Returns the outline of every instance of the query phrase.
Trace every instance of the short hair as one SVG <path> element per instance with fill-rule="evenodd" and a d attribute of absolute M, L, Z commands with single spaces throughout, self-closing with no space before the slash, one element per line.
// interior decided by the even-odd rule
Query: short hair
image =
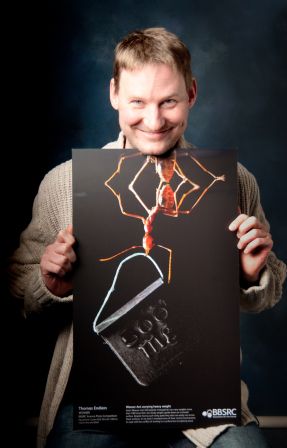
<path fill-rule="evenodd" d="M 118 43 L 115 49 L 115 53 L 113 75 L 116 91 L 118 91 L 121 69 L 132 70 L 141 67 L 146 64 L 166 64 L 177 70 L 183 75 L 187 90 L 191 89 L 192 83 L 191 56 L 189 50 L 185 44 L 174 34 L 161 27 L 154 27 L 141 30 L 136 30 L 128 34 L 122 41 Z"/>

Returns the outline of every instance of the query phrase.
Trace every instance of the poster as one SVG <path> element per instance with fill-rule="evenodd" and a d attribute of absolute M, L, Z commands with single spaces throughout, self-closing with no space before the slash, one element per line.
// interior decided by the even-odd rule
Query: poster
<path fill-rule="evenodd" d="M 79 429 L 95 429 L 116 430 L 126 426 L 130 428 L 196 428 L 228 423 L 240 424 L 240 362 L 238 253 L 236 247 L 236 237 L 227 227 L 237 214 L 236 150 L 178 149 L 162 157 L 144 156 L 135 150 L 105 149 L 74 149 L 73 154 L 73 223 L 77 244 L 78 261 L 74 283 L 74 352 L 73 375 L 74 403 L 74 428 Z"/>

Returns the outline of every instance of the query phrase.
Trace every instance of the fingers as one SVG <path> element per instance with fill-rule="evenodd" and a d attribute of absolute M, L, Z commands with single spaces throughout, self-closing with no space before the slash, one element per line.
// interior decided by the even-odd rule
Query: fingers
<path fill-rule="evenodd" d="M 237 237 L 238 239 L 237 246 L 240 251 L 240 264 L 243 276 L 246 281 L 251 284 L 258 282 L 260 273 L 266 264 L 268 256 L 273 246 L 272 238 L 265 225 L 258 220 L 255 216 L 250 216 L 241 213 L 236 218 L 229 226 L 229 230 L 236 232 Z"/>
<path fill-rule="evenodd" d="M 255 228 L 258 229 L 262 229 L 266 230 L 263 224 L 254 216 L 249 216 L 245 214 L 241 214 L 237 216 L 237 217 L 229 226 L 229 230 L 233 231 L 237 231 L 237 234 L 238 238 L 239 238 L 250 230 Z"/>
<path fill-rule="evenodd" d="M 252 229 L 248 232 L 240 237 L 237 245 L 238 249 L 243 250 L 246 254 L 251 252 L 253 251 L 257 248 L 261 246 L 262 247 L 271 247 L 273 246 L 273 242 L 270 234 L 265 231 L 266 230 L 259 229 L 253 228 L 255 229 Z"/>
<path fill-rule="evenodd" d="M 54 274 L 60 277 L 62 277 L 72 270 L 72 263 L 65 257 L 59 257 L 61 256 L 51 258 L 43 256 L 41 263 L 42 272 L 44 275 L 49 274 Z"/>
<path fill-rule="evenodd" d="M 74 251 L 73 246 L 75 239 L 72 243 L 64 242 L 61 243 L 56 240 L 53 244 L 47 247 L 48 250 L 51 255 L 55 254 L 57 255 L 66 257 L 73 264 L 76 260 L 76 255 Z"/>
<path fill-rule="evenodd" d="M 273 242 L 270 233 L 266 229 L 264 225 L 254 216 L 249 216 L 245 214 L 240 214 L 229 226 L 229 230 L 237 232 L 237 236 L 239 240 L 237 245 L 238 249 L 242 250 L 246 255 L 254 251 L 258 248 L 269 248 L 270 251 L 273 246 Z"/>
<path fill-rule="evenodd" d="M 254 226 L 256 222 L 258 223 L 258 227 L 262 226 L 260 222 L 253 216 L 249 217 L 248 215 L 244 214 L 239 214 L 235 219 L 229 226 L 229 230 L 233 231 L 238 230 L 242 232 L 249 227 L 249 228 L 254 227 Z"/>
<path fill-rule="evenodd" d="M 66 229 L 60 231 L 57 236 L 56 241 L 56 242 L 61 243 L 66 243 L 69 245 L 73 245 L 75 242 L 75 238 L 73 235 L 73 229 L 71 225 L 68 225 Z"/>
<path fill-rule="evenodd" d="M 270 236 L 267 236 L 263 238 L 257 238 L 253 240 L 251 240 L 249 244 L 244 245 L 239 241 L 237 247 L 242 250 L 243 250 L 245 254 L 249 254 L 254 252 L 258 249 L 262 250 L 263 248 L 268 249 L 268 253 L 272 248 L 273 246 L 273 242 Z"/>
<path fill-rule="evenodd" d="M 45 251 L 41 259 L 40 265 L 42 273 L 45 275 L 50 273 L 58 275 L 62 277 L 63 276 L 72 270 L 72 265 L 76 260 L 76 256 L 73 249 L 65 250 L 65 244 L 54 243 L 46 247 Z"/>
<path fill-rule="evenodd" d="M 58 258 L 59 262 L 64 266 L 68 263 L 66 262 L 74 263 L 76 260 L 76 255 L 73 249 L 73 245 L 74 245 L 76 240 L 72 233 L 73 230 L 70 224 L 65 230 L 61 230 L 58 234 L 54 244 L 50 245 L 52 255 L 54 251 L 54 253 L 64 257 Z"/>
<path fill-rule="evenodd" d="M 72 270 L 73 264 L 76 260 L 76 255 L 73 246 L 75 242 L 75 239 L 72 233 L 72 226 L 68 226 L 65 230 L 61 230 L 58 234 L 55 242 L 47 246 L 45 250 L 41 259 L 40 266 L 43 275 L 54 274 L 62 277 Z"/>

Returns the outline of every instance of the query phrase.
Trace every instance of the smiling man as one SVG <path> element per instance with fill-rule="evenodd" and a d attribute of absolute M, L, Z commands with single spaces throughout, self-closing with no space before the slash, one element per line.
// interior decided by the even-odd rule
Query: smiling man
<path fill-rule="evenodd" d="M 119 112 L 119 123 L 125 138 L 125 147 L 138 149 L 145 154 L 160 155 L 172 148 L 180 141 L 187 126 L 189 111 L 195 102 L 197 89 L 195 80 L 192 76 L 191 67 L 191 57 L 188 49 L 176 36 L 163 29 L 156 28 L 132 33 L 116 46 L 115 52 L 114 75 L 110 85 L 110 94 L 111 104 Z"/>
<path fill-rule="evenodd" d="M 161 155 L 173 148 L 190 146 L 185 140 L 183 135 L 188 123 L 189 112 L 196 100 L 196 82 L 192 75 L 190 53 L 184 43 L 175 35 L 162 28 L 151 28 L 130 33 L 116 46 L 113 78 L 110 84 L 110 97 L 112 106 L 118 111 L 121 131 L 117 140 L 104 146 L 108 148 L 137 148 L 142 154 Z M 54 168 L 43 179 L 34 202 L 32 220 L 21 236 L 21 243 L 11 261 L 11 290 L 14 296 L 22 300 L 26 314 L 47 309 L 53 304 L 63 316 L 62 310 L 73 300 L 72 273 L 77 256 L 72 228 L 72 162 L 69 161 Z M 242 383 L 242 427 L 222 426 L 196 430 L 155 432 L 141 432 L 113 434 L 93 431 L 73 431 L 72 405 L 73 399 L 68 382 L 73 358 L 72 323 L 64 319 L 63 326 L 56 343 L 40 414 L 38 429 L 38 448 L 54 448 L 157 447 L 190 448 L 194 447 L 259 448 L 268 447 L 247 404 L 247 387 Z M 282 293 L 282 286 L 286 276 L 286 266 L 271 252 L 273 244 L 266 219 L 260 203 L 258 188 L 255 177 L 238 163 L 238 205 L 241 211 L 228 228 L 237 234 L 241 273 L 241 308 L 247 311 L 259 312 L 276 304 Z"/>
<path fill-rule="evenodd" d="M 144 154 L 160 155 L 174 147 L 187 127 L 189 111 L 196 99 L 196 83 L 194 78 L 187 87 L 183 76 L 176 68 L 162 63 L 152 63 L 142 67 L 122 70 L 119 83 L 116 82 L 114 77 L 111 81 L 110 92 L 111 104 L 119 112 L 119 124 L 126 138 L 126 148 L 138 148 Z"/>

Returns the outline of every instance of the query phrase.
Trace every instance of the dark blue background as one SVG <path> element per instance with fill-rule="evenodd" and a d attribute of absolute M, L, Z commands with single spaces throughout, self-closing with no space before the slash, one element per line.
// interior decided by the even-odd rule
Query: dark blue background
<path fill-rule="evenodd" d="M 10 43 L 7 67 L 11 88 L 7 88 L 8 102 L 6 113 L 10 124 L 5 152 L 9 181 L 4 183 L 2 190 L 7 213 L 4 225 L 4 258 L 17 246 L 20 231 L 27 225 L 31 217 L 32 201 L 45 171 L 71 157 L 71 148 L 98 147 L 116 139 L 118 131 L 117 116 L 109 104 L 109 81 L 112 73 L 113 51 L 115 44 L 132 29 L 154 26 L 164 26 L 181 37 L 191 49 L 194 73 L 198 83 L 198 99 L 191 113 L 186 137 L 199 147 L 238 148 L 239 159 L 257 178 L 261 191 L 262 203 L 271 226 L 275 252 L 287 263 L 287 223 L 286 208 L 287 134 L 286 129 L 287 77 L 287 3 L 283 0 L 221 0 L 133 1 L 52 0 L 44 3 L 23 3 L 7 13 Z M 241 322 L 243 355 L 242 375 L 250 387 L 250 406 L 259 415 L 286 415 L 287 376 L 286 355 L 286 325 L 287 309 L 286 285 L 284 298 L 273 310 L 256 315 L 244 315 Z M 21 322 L 15 309 L 6 302 L 13 323 Z M 17 363 L 27 363 L 27 355 L 17 358 L 18 340 L 15 345 Z"/>

